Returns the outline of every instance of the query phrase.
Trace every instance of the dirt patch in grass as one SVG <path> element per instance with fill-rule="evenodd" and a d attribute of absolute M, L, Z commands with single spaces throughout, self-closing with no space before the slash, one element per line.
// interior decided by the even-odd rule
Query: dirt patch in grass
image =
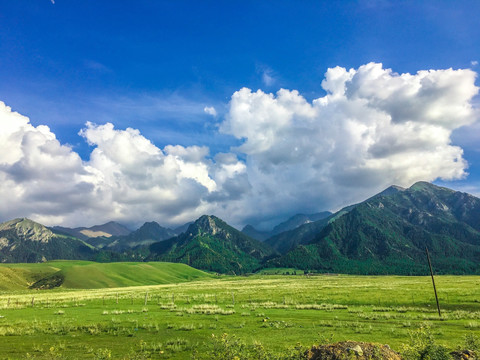
<path fill-rule="evenodd" d="M 60 271 L 56 273 L 54 273 L 54 274 L 41 279 L 36 282 L 29 287 L 31 289 L 43 290 L 52 289 L 58 287 L 62 285 L 65 279 L 65 278 L 64 274 Z"/>

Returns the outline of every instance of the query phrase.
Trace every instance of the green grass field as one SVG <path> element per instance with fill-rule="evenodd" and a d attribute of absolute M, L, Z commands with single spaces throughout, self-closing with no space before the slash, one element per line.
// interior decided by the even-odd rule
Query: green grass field
<path fill-rule="evenodd" d="M 385 343 L 397 350 L 410 341 L 410 333 L 425 323 L 429 324 L 438 342 L 453 349 L 462 344 L 465 335 L 480 332 L 480 276 L 440 276 L 436 278 L 443 316 L 438 318 L 430 277 L 354 276 L 255 275 L 248 277 L 217 277 L 177 264 L 150 263 L 146 264 L 99 264 L 83 262 L 53 262 L 46 264 L 0 266 L 2 276 L 8 269 L 17 276 L 6 279 L 0 294 L 0 358 L 22 359 L 27 357 L 42 359 L 62 358 L 99 359 L 111 357 L 115 359 L 152 358 L 190 359 L 192 352 L 207 359 L 214 342 L 226 333 L 230 338 L 234 336 L 248 344 L 259 342 L 269 351 L 280 354 L 299 343 L 307 346 L 326 341 L 357 340 Z M 60 270 L 65 271 L 65 281 L 61 288 L 50 290 L 25 290 L 28 283 L 39 277 L 31 275 L 38 271 L 44 274 Z M 162 279 L 159 274 L 163 271 L 166 276 Z M 91 289 L 78 289 L 81 285 Z M 146 274 L 156 271 L 156 276 Z"/>

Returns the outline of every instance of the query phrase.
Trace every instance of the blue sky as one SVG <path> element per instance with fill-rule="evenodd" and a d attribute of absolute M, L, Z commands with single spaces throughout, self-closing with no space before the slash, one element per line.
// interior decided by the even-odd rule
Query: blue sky
<path fill-rule="evenodd" d="M 131 175 L 125 164 L 118 164 L 118 176 L 106 175 L 105 161 L 91 159 L 94 149 L 108 153 L 97 136 L 110 130 L 99 127 L 111 122 L 117 132 L 135 128 L 139 133 L 123 137 L 122 142 L 148 138 L 153 147 L 146 152 L 151 155 L 159 148 L 163 157 L 170 155 L 180 161 L 176 168 L 178 193 L 156 198 L 166 206 L 151 203 L 144 212 L 135 210 L 149 194 L 145 189 L 160 192 L 151 185 L 162 181 L 155 172 L 126 178 L 120 187 L 128 199 L 120 199 L 112 182 L 105 189 L 95 180 L 62 179 L 73 187 L 65 192 L 71 195 L 83 189 L 118 204 L 111 212 L 102 207 L 87 211 L 92 202 L 66 203 L 70 197 L 55 192 L 53 183 L 38 184 L 38 192 L 11 197 L 12 204 L 0 205 L 0 221 L 16 216 L 29 216 L 48 223 L 63 223 L 67 225 L 91 224 L 112 218 L 135 226 L 143 220 L 155 220 L 165 224 L 176 224 L 207 211 L 214 212 L 239 226 L 249 222 L 266 227 L 297 212 L 332 210 L 374 194 L 389 182 L 398 181 L 403 184 L 423 178 L 447 186 L 480 194 L 480 157 L 478 143 L 478 94 L 466 93 L 457 101 L 470 104 L 472 111 L 465 119 L 444 128 L 450 133 L 438 132 L 445 154 L 455 152 L 452 146 L 460 148 L 464 155 L 440 164 L 428 173 L 406 174 L 411 166 L 391 170 L 392 177 L 384 177 L 371 163 L 358 174 L 358 163 L 340 174 L 330 172 L 335 158 L 326 158 L 323 163 L 332 163 L 328 169 L 310 160 L 283 161 L 284 154 L 274 149 L 284 140 L 284 148 L 299 140 L 292 149 L 311 149 L 304 143 L 311 140 L 298 135 L 291 139 L 284 139 L 303 126 L 289 125 L 283 128 L 263 126 L 244 129 L 245 125 L 263 121 L 249 94 L 244 92 L 236 104 L 232 96 L 243 88 L 272 95 L 278 101 L 278 89 L 295 90 L 308 105 L 330 93 L 322 86 L 327 70 L 337 67 L 357 70 L 369 63 L 383 64 L 382 70 L 392 69 L 392 76 L 424 70 L 467 69 L 478 72 L 480 56 L 480 3 L 476 1 L 202 1 L 92 1 L 40 0 L 35 2 L 0 1 L 0 98 L 11 110 L 29 118 L 31 126 L 46 125 L 59 142 L 80 157 L 78 175 L 94 167 L 103 179 Z M 18 189 L 35 176 L 22 167 L 23 172 L 5 171 L 6 176 Z M 331 143 L 329 136 L 342 138 L 341 130 L 330 131 L 318 126 L 319 143 Z M 255 130 L 275 135 L 268 150 L 254 138 Z M 450 86 L 452 98 L 463 89 L 447 73 L 441 86 Z M 235 106 L 250 106 L 251 119 L 237 119 Z M 286 174 L 297 174 L 310 180 L 296 184 Z M 393 151 L 378 143 L 383 159 Z M 40 201 L 35 208 L 18 205 L 27 201 Z M 466 84 L 478 84 L 478 79 L 466 74 Z M 331 192 L 332 196 L 310 196 L 323 190 Z M 21 160 L 20 156 L 2 163 L 12 165 Z M 352 184 L 351 178 L 365 179 L 357 187 Z M 219 152 L 230 160 L 215 160 Z M 189 194 L 197 200 L 184 199 L 179 194 Z M 345 160 L 353 155 L 341 153 L 338 158 Z M 215 115 L 209 114 L 205 107 L 215 108 Z M 457 165 L 463 159 L 463 175 Z M 150 167 L 152 158 L 140 166 Z M 403 156 L 411 156 L 414 145 Z M 142 177 L 142 185 L 131 182 Z M 374 138 L 379 139 L 378 122 Z M 169 153 L 167 146 L 177 147 Z M 399 163 L 398 157 L 388 161 Z M 455 123 L 455 113 L 449 117 Z"/>

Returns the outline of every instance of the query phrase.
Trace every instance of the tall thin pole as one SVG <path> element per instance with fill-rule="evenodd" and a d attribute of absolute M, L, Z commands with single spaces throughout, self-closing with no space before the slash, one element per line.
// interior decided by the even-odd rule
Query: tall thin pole
<path fill-rule="evenodd" d="M 429 248 L 425 247 L 430 271 L 431 276 L 434 290 L 436 301 L 439 317 L 441 317 L 441 311 L 440 309 L 438 297 L 435 284 L 433 272 L 430 258 L 429 254 L 428 249 Z"/>

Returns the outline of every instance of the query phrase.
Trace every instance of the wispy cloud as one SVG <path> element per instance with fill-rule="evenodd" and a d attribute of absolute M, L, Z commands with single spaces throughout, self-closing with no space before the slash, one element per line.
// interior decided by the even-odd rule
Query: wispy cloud
<path fill-rule="evenodd" d="M 261 80 L 264 86 L 269 87 L 273 86 L 277 81 L 273 70 L 269 67 L 265 65 L 261 64 L 257 64 L 256 68 L 256 72 L 261 76 Z"/>
<path fill-rule="evenodd" d="M 269 87 L 270 86 L 271 86 L 275 83 L 275 79 L 273 77 L 270 72 L 264 71 L 262 75 L 262 80 L 265 85 Z"/>
<path fill-rule="evenodd" d="M 97 61 L 93 60 L 84 60 L 84 66 L 88 69 L 93 70 L 98 72 L 107 73 L 111 73 L 113 72 L 112 69 L 111 69 L 105 65 Z"/>
<path fill-rule="evenodd" d="M 204 107 L 204 112 L 207 114 L 212 115 L 210 116 L 216 117 L 217 115 L 216 109 L 212 106 L 208 106 Z"/>

